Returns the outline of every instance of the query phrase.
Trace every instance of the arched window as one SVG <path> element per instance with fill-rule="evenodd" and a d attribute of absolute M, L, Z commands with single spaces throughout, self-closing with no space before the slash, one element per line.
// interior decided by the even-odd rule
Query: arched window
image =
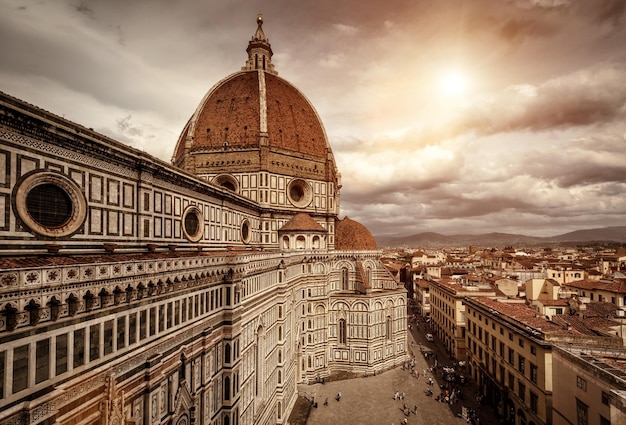
<path fill-rule="evenodd" d="M 306 247 L 305 239 L 304 236 L 299 235 L 296 239 L 296 249 L 305 249 Z"/>
<path fill-rule="evenodd" d="M 282 238 L 283 244 L 283 249 L 289 249 L 290 247 L 290 240 L 288 236 L 283 236 L 283 240 Z"/>
<path fill-rule="evenodd" d="M 282 363 L 282 350 L 278 350 L 278 363 Z"/>
<path fill-rule="evenodd" d="M 229 364 L 231 360 L 231 347 L 229 343 L 226 343 L 224 349 L 224 363 Z"/>
<path fill-rule="evenodd" d="M 229 377 L 225 377 L 224 380 L 224 391 L 223 389 L 224 396 L 224 400 L 230 400 L 230 379 Z"/>
<path fill-rule="evenodd" d="M 281 402 L 278 402 L 277 409 L 277 413 L 278 419 L 281 419 L 282 415 L 282 406 Z"/>
<path fill-rule="evenodd" d="M 347 336 L 347 331 L 346 320 L 344 319 L 340 319 L 339 322 L 339 327 L 338 332 L 339 340 L 338 338 L 339 344 L 346 344 L 347 339 L 346 334 Z"/>
<path fill-rule="evenodd" d="M 348 269 L 344 267 L 342 270 L 341 279 L 341 289 L 344 290 L 348 290 L 349 288 L 348 283 L 349 285 L 349 273 Z"/>
<path fill-rule="evenodd" d="M 256 340 L 254 356 L 255 364 L 255 383 L 254 381 L 255 388 L 254 392 L 255 396 L 260 396 L 263 400 L 264 396 L 263 391 L 264 373 L 265 355 L 264 357 L 265 345 L 265 335 L 263 327 L 259 326 L 257 330 L 256 336 Z"/>
<path fill-rule="evenodd" d="M 392 320 L 391 316 L 387 316 L 386 323 L 386 338 L 387 340 L 391 340 L 392 338 L 393 329 L 392 324 Z"/>
<path fill-rule="evenodd" d="M 278 384 L 281 384 L 282 382 L 282 373 L 279 369 L 278 374 Z"/>
<path fill-rule="evenodd" d="M 279 341 L 282 341 L 283 337 L 282 330 L 282 326 L 279 326 L 278 329 L 278 337 Z"/>

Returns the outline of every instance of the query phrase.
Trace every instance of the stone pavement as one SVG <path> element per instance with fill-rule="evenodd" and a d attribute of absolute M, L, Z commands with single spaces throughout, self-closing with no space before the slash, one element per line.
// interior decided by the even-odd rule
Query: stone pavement
<path fill-rule="evenodd" d="M 495 425 L 499 423 L 489 409 L 484 408 L 480 410 L 476 408 L 476 403 L 472 396 L 475 389 L 469 386 L 463 388 L 464 399 L 451 406 L 435 400 L 435 396 L 441 391 L 438 384 L 443 383 L 440 374 L 423 376 L 423 371 L 430 366 L 419 350 L 419 342 L 439 353 L 441 347 L 436 347 L 434 343 L 425 341 L 421 328 L 417 333 L 414 328 L 409 337 L 409 347 L 415 356 L 416 370 L 420 372 L 420 378 L 411 377 L 409 369 L 404 370 L 400 367 L 374 376 L 307 385 L 299 385 L 299 394 L 315 400 L 318 404 L 318 408 L 312 408 L 307 425 L 361 424 L 384 425 L 401 425 L 404 418 L 403 407 L 405 403 L 412 413 L 407 417 L 409 425 L 445 425 L 464 424 L 465 420 L 458 416 L 463 406 L 468 406 L 476 409 L 483 425 Z M 396 392 L 405 393 L 405 400 L 393 400 Z M 436 384 L 431 387 L 427 386 L 428 376 L 432 376 Z M 433 388 L 434 395 L 430 398 L 424 393 L 427 388 Z M 339 391 L 342 395 L 340 402 L 334 399 Z M 413 414 L 414 405 L 417 405 L 417 414 Z M 410 342 L 417 340 L 412 347 Z M 327 398 L 328 406 L 323 404 Z M 442 355 L 437 354 L 441 362 Z"/>

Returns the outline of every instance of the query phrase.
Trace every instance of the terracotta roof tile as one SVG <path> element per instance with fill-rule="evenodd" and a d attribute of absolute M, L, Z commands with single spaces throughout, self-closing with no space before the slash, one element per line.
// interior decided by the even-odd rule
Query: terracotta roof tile
<path fill-rule="evenodd" d="M 377 245 L 375 240 L 370 231 L 363 225 L 347 217 L 336 221 L 335 230 L 335 249 L 340 250 L 377 250 Z"/>
<path fill-rule="evenodd" d="M 144 261 L 163 259 L 173 259 L 195 257 L 240 255 L 243 253 L 251 253 L 251 251 L 219 251 L 201 252 L 197 251 L 179 252 L 162 252 L 148 253 L 126 254 L 121 253 L 117 254 L 113 253 L 109 254 L 91 255 L 78 256 L 70 255 L 58 255 L 23 257 L 7 258 L 0 258 L 0 270 L 29 268 L 91 264 L 121 262 Z"/>
<path fill-rule="evenodd" d="M 290 220 L 281 227 L 280 231 L 303 231 L 328 232 L 324 228 L 309 215 L 305 213 L 298 213 Z"/>

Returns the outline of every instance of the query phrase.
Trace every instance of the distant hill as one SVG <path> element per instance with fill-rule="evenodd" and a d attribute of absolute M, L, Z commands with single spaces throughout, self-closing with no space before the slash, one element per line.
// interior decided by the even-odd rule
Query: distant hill
<path fill-rule="evenodd" d="M 379 247 L 416 247 L 420 246 L 427 247 L 460 246 L 476 245 L 486 247 L 519 246 L 527 246 L 551 244 L 567 244 L 578 243 L 609 242 L 626 243 L 626 226 L 580 230 L 550 237 L 538 237 L 515 234 L 499 233 L 492 233 L 473 235 L 462 234 L 452 235 L 447 235 L 431 232 L 427 232 L 401 237 L 375 237 Z"/>

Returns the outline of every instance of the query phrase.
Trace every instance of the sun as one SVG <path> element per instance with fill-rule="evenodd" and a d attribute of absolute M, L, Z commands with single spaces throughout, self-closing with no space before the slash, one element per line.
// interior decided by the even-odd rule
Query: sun
<path fill-rule="evenodd" d="M 468 81 L 467 77 L 463 74 L 457 71 L 449 71 L 442 74 L 440 78 L 440 88 L 443 94 L 450 96 L 459 96 L 467 92 L 468 86 Z"/>

